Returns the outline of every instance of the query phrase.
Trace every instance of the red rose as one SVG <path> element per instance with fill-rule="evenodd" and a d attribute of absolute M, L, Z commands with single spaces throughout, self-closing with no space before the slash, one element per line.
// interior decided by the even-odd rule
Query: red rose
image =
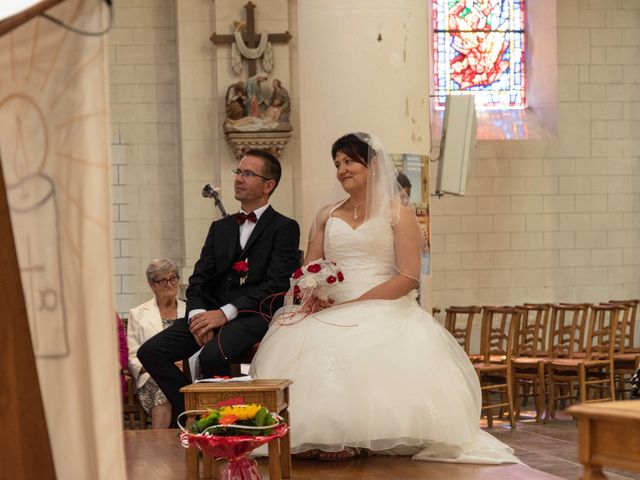
<path fill-rule="evenodd" d="M 238 272 L 247 272 L 249 268 L 248 263 L 247 261 L 238 261 L 233 264 L 232 269 Z"/>
<path fill-rule="evenodd" d="M 337 274 L 337 278 L 339 282 L 342 282 L 344 280 L 344 276 L 342 272 L 340 271 L 338 271 Z"/>
<path fill-rule="evenodd" d="M 330 276 L 326 278 L 327 283 L 332 284 L 336 282 L 337 280 L 338 279 L 334 276 Z"/>
<path fill-rule="evenodd" d="M 293 279 L 297 279 L 301 277 L 303 275 L 303 271 L 299 268 L 293 273 L 292 277 Z"/>
<path fill-rule="evenodd" d="M 320 264 L 312 264 L 307 267 L 307 271 L 310 273 L 316 273 L 320 272 L 321 268 Z"/>
<path fill-rule="evenodd" d="M 297 286 L 294 286 L 293 292 L 294 298 L 299 298 L 300 296 L 301 291 L 300 287 L 296 285 Z"/>

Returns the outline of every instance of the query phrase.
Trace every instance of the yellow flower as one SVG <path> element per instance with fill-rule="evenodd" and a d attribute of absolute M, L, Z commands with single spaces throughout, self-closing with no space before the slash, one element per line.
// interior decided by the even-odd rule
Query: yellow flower
<path fill-rule="evenodd" d="M 250 404 L 248 405 L 239 405 L 227 406 L 220 408 L 220 416 L 231 415 L 236 416 L 238 420 L 249 420 L 254 419 L 257 413 L 263 406 L 256 404 Z"/>

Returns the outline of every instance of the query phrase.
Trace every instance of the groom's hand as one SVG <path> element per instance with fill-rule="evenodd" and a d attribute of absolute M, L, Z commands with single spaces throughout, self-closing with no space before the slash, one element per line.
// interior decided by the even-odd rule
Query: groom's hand
<path fill-rule="evenodd" d="M 211 339 L 212 331 L 217 328 L 227 323 L 227 318 L 221 310 L 210 310 L 193 315 L 189 328 L 198 343 L 203 342 L 205 343 Z"/>

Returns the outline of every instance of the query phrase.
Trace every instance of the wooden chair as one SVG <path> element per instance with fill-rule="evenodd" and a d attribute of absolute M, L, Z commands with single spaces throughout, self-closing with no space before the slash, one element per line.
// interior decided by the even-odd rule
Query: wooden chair
<path fill-rule="evenodd" d="M 146 429 L 147 423 L 146 413 L 139 401 L 135 390 L 133 378 L 129 372 L 125 371 L 124 373 L 126 382 L 126 395 L 123 407 L 123 411 L 125 422 L 125 428 L 130 429 Z"/>
<path fill-rule="evenodd" d="M 549 336 L 549 351 L 552 357 L 557 358 L 573 358 L 575 353 L 584 352 L 584 342 L 587 319 L 590 304 L 574 304 L 562 303 L 551 307 L 550 331 Z"/>
<path fill-rule="evenodd" d="M 574 398 L 572 394 L 573 386 L 577 383 L 578 387 L 577 398 L 582 402 L 589 402 L 615 400 L 613 355 L 615 348 L 615 339 L 618 320 L 620 314 L 624 309 L 620 305 L 610 304 L 590 306 L 590 311 L 586 349 L 583 355 L 578 356 L 578 352 L 569 350 L 569 356 L 562 358 L 553 358 L 549 363 L 549 406 L 551 415 L 555 414 L 555 403 L 559 399 L 556 395 L 556 389 L 560 386 L 565 386 L 568 391 L 568 398 L 572 403 Z M 573 329 L 574 335 L 578 336 L 578 329 Z"/>
<path fill-rule="evenodd" d="M 512 360 L 512 369 L 514 381 L 514 404 L 516 411 L 516 417 L 519 417 L 521 404 L 526 406 L 526 401 L 529 397 L 533 397 L 536 409 L 536 422 L 539 424 L 546 406 L 546 365 L 549 360 L 548 327 L 551 304 L 525 304 L 516 308 L 522 312 L 518 325 Z"/>
<path fill-rule="evenodd" d="M 635 328 L 638 321 L 637 311 L 638 313 L 638 306 L 640 303 L 640 299 L 633 299 L 631 300 L 609 300 L 607 304 L 621 304 L 627 306 L 629 310 L 627 321 L 624 325 L 620 325 L 621 334 L 623 338 L 622 343 L 622 353 L 640 353 L 640 346 L 635 344 Z"/>
<path fill-rule="evenodd" d="M 481 347 L 482 360 L 473 364 L 479 379 L 483 398 L 482 411 L 486 412 L 488 426 L 493 427 L 493 410 L 497 408 L 501 410 L 506 408 L 511 428 L 516 428 L 513 404 L 513 387 L 512 364 L 511 359 L 517 325 L 521 314 L 520 310 L 512 307 L 494 307 L 486 306 L 482 308 Z M 497 395 L 498 399 L 494 400 Z"/>
<path fill-rule="evenodd" d="M 481 355 L 477 354 L 470 354 L 470 346 L 474 315 L 482 313 L 482 308 L 478 306 L 452 306 L 445 309 L 445 329 L 451 333 L 451 334 L 465 351 L 472 361 L 481 359 Z"/>
<path fill-rule="evenodd" d="M 551 311 L 549 338 L 549 353 L 551 358 L 570 358 L 584 356 L 584 341 L 585 331 L 587 324 L 587 317 L 589 310 L 589 304 L 579 303 L 574 304 L 566 303 L 552 304 Z M 562 402 L 563 409 L 567 400 L 572 401 L 573 396 L 572 392 L 575 386 L 574 384 L 559 386 L 559 393 L 555 398 Z M 547 412 L 546 419 L 554 418 L 555 414 L 555 403 L 553 407 L 547 398 Z"/>
<path fill-rule="evenodd" d="M 614 367 L 616 379 L 616 391 L 618 399 L 624 399 L 630 390 L 626 386 L 628 379 L 634 374 L 638 364 L 640 363 L 640 349 L 635 344 L 634 340 L 637 317 L 638 306 L 640 300 L 635 299 L 633 300 L 610 300 L 608 304 L 617 304 L 625 306 L 626 310 L 622 318 L 618 323 L 618 334 L 616 338 L 616 342 L 617 348 L 614 354 Z"/>

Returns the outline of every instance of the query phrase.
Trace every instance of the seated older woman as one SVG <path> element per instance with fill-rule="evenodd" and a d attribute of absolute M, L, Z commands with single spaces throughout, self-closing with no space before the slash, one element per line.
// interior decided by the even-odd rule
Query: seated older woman
<path fill-rule="evenodd" d="M 146 412 L 151 414 L 152 428 L 168 428 L 171 416 L 171 405 L 156 383 L 146 371 L 137 357 L 138 348 L 148 339 L 173 324 L 176 319 L 184 317 L 185 313 L 185 303 L 177 298 L 179 278 L 177 265 L 171 259 L 161 258 L 152 260 L 147 268 L 146 275 L 148 283 L 154 294 L 154 298 L 130 310 L 129 315 L 127 336 L 129 351 L 129 369 L 135 380 L 138 396 L 142 405 Z"/>

